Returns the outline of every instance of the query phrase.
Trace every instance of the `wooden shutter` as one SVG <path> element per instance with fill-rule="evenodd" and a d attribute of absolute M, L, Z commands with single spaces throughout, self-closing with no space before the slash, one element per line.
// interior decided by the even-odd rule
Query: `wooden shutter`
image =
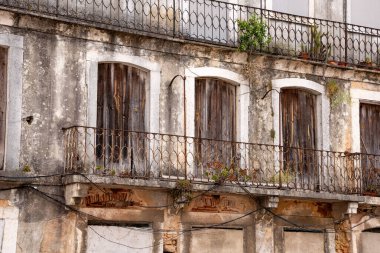
<path fill-rule="evenodd" d="M 361 147 L 361 153 L 375 154 L 380 155 L 380 105 L 366 104 L 360 104 L 360 125 Z"/>
<path fill-rule="evenodd" d="M 98 77 L 98 92 L 97 101 L 98 105 L 97 118 L 97 127 L 100 128 L 114 129 L 130 131 L 145 131 L 145 104 L 146 100 L 145 93 L 145 85 L 147 78 L 147 72 L 134 67 L 117 63 L 104 63 L 99 64 Z"/>
<path fill-rule="evenodd" d="M 216 79 L 196 79 L 196 100 L 195 121 L 196 137 L 201 138 L 207 138 L 217 140 L 234 141 L 235 137 L 235 109 L 236 87 L 224 81 Z"/>
<path fill-rule="evenodd" d="M 314 150 L 316 147 L 316 140 L 315 136 L 316 130 L 316 126 L 315 121 L 316 117 L 315 112 L 316 96 L 306 91 L 297 89 L 283 89 L 281 93 L 282 131 L 284 150 L 283 148 L 284 173 L 296 176 L 293 183 L 297 181 L 297 186 L 307 189 L 314 187 L 313 182 L 318 182 L 318 165 Z"/>
<path fill-rule="evenodd" d="M 4 163 L 5 141 L 6 115 L 7 93 L 7 49 L 5 48 L 0 47 L 0 169 L 3 169 Z"/>
<path fill-rule="evenodd" d="M 198 138 L 204 138 L 197 141 L 195 153 L 195 160 L 197 164 L 197 168 L 207 168 L 213 163 L 219 163 L 225 166 L 231 166 L 234 161 L 235 151 L 233 140 L 235 140 L 235 129 L 236 87 L 222 80 L 208 78 L 206 79 L 196 79 L 196 97 L 195 101 L 196 105 L 195 112 L 195 136 Z M 197 172 L 197 175 L 202 174 L 202 172 Z"/>
<path fill-rule="evenodd" d="M 372 191 L 374 190 L 379 191 L 380 183 L 380 158 L 375 155 L 380 155 L 380 105 L 368 104 L 360 104 L 360 132 L 361 152 L 365 154 L 371 154 L 369 155 L 363 155 L 361 160 L 361 164 L 363 176 L 363 189 L 366 191 Z"/>
<path fill-rule="evenodd" d="M 134 67 L 118 63 L 101 63 L 98 67 L 97 117 L 97 126 L 98 130 L 97 137 L 97 153 L 98 163 L 105 167 L 119 168 L 124 173 L 128 171 L 135 176 L 138 172 L 145 171 L 146 151 L 144 133 L 138 133 L 145 131 L 145 113 L 147 72 Z"/>
<path fill-rule="evenodd" d="M 282 122 L 283 145 L 287 147 L 305 148 L 314 149 L 316 148 L 315 129 L 315 106 L 316 96 L 305 91 L 297 89 L 284 89 L 281 93 Z"/>

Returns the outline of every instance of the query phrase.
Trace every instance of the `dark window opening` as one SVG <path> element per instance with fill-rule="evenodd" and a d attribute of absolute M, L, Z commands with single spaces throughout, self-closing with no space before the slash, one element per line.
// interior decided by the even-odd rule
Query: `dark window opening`
<path fill-rule="evenodd" d="M 93 220 L 89 220 L 88 223 L 88 225 L 105 226 L 111 226 L 124 227 L 129 228 L 127 227 L 138 228 L 150 228 L 152 227 L 151 224 L 147 223 L 127 223 L 124 221 L 105 221 L 107 220 L 101 221 Z"/>
<path fill-rule="evenodd" d="M 372 228 L 361 231 L 363 232 L 367 232 L 376 233 L 380 233 L 380 227 L 375 227 L 377 228 Z"/>
<path fill-rule="evenodd" d="M 284 230 L 284 232 L 300 232 L 315 233 L 323 233 L 323 231 L 321 230 L 316 229 L 296 228 L 286 227 L 282 230 Z"/>

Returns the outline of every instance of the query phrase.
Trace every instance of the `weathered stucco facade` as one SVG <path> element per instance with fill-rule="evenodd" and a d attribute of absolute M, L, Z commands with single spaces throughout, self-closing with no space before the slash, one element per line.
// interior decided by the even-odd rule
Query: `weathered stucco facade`
<path fill-rule="evenodd" d="M 0 172 L 0 252 L 237 252 L 312 252 L 376 252 L 369 245 L 378 245 L 380 222 L 380 199 L 352 190 L 362 182 L 358 175 L 350 175 L 350 169 L 357 166 L 358 158 L 339 163 L 339 159 L 361 152 L 359 105 L 362 101 L 380 104 L 380 75 L 378 70 L 330 65 L 326 63 L 258 53 L 248 54 L 234 48 L 146 34 L 134 33 L 72 23 L 9 10 L 0 10 L 0 46 L 8 49 L 7 82 L 7 113 L 5 161 L 9 161 Z M 98 63 L 121 63 L 143 69 L 149 73 L 146 103 L 146 129 L 147 163 L 158 164 L 165 163 L 167 157 L 177 156 L 170 161 L 177 170 L 174 174 L 158 166 L 143 176 L 134 176 L 118 169 L 110 169 L 96 165 L 89 169 L 80 170 L 78 165 L 71 167 L 69 163 L 87 165 L 80 153 L 91 163 L 97 155 L 93 132 L 86 130 L 83 140 L 75 143 L 79 153 L 74 154 L 70 136 L 80 136 L 81 131 L 69 136 L 68 128 L 76 126 L 96 127 L 98 70 Z M 244 154 L 255 158 L 249 164 L 260 172 L 250 171 L 243 179 L 213 178 L 189 169 L 195 167 L 194 157 L 180 157 L 183 152 L 194 149 L 196 138 L 181 144 L 174 144 L 184 133 L 191 138 L 197 137 L 195 127 L 196 79 L 207 78 L 218 78 L 236 85 L 236 143 L 258 144 Z M 277 145 L 282 146 L 280 95 L 282 89 L 296 88 L 309 91 L 316 96 L 316 150 L 328 150 L 342 152 L 319 157 L 321 185 L 304 187 L 298 181 L 292 186 L 293 176 L 278 174 L 264 178 L 266 168 L 280 166 L 268 160 L 281 160 L 286 152 L 275 152 Z M 156 135 L 150 133 L 167 134 L 164 145 L 167 149 L 156 147 Z M 337 157 L 337 162 L 324 166 L 323 158 Z M 186 102 L 181 78 L 173 79 L 177 75 L 185 76 Z M 333 94 L 328 92 L 333 84 L 336 88 Z M 254 164 L 266 160 L 262 168 Z M 10 94 L 20 94 L 16 99 Z M 315 11 L 321 7 L 315 3 Z M 243 171 L 249 167 L 240 166 Z"/>

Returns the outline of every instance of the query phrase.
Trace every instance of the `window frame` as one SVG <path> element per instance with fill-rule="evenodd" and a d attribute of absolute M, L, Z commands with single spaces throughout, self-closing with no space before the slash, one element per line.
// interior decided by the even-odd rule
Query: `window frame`
<path fill-rule="evenodd" d="M 159 100 L 161 76 L 161 67 L 158 63 L 152 62 L 141 57 L 128 55 L 119 53 L 94 51 L 88 53 L 87 59 L 86 82 L 88 87 L 87 100 L 87 126 L 92 127 L 96 127 L 97 111 L 97 96 L 98 74 L 98 63 L 119 63 L 128 65 L 148 71 L 148 78 L 146 90 L 146 127 L 145 132 L 158 133 L 159 131 L 159 122 L 160 106 Z"/>
<path fill-rule="evenodd" d="M 249 142 L 249 114 L 250 94 L 249 81 L 241 75 L 226 69 L 214 67 L 199 67 L 197 68 L 186 68 L 185 71 L 186 81 L 185 85 L 186 95 L 186 100 L 185 109 L 187 117 L 186 118 L 186 132 L 188 137 L 195 138 L 195 86 L 195 78 L 213 78 L 220 79 L 236 86 L 235 113 L 235 142 Z M 189 166 L 193 168 L 187 172 L 193 175 L 196 175 L 196 166 Z M 188 146 L 188 150 L 195 150 L 194 145 L 189 143 Z M 188 160 L 188 164 L 192 164 L 192 160 Z M 183 118 L 183 111 L 181 113 L 180 119 Z"/>
<path fill-rule="evenodd" d="M 350 92 L 351 98 L 351 102 L 352 132 L 352 153 L 361 153 L 361 146 L 360 137 L 361 139 L 360 130 L 360 104 L 363 103 L 375 104 L 380 105 L 380 91 L 375 91 L 357 88 L 351 88 Z"/>
<path fill-rule="evenodd" d="M 316 101 L 316 120 L 315 124 L 316 130 L 316 149 L 329 150 L 330 146 L 329 127 L 330 103 L 329 99 L 325 93 L 325 87 L 315 82 L 306 79 L 294 78 L 286 78 L 284 79 L 278 79 L 272 80 L 272 89 L 273 87 L 272 96 L 273 120 L 273 128 L 276 133 L 280 133 L 282 126 L 280 111 L 280 95 L 281 89 L 285 88 L 300 89 L 305 90 L 317 96 Z M 282 139 L 280 139 L 281 134 L 276 134 L 273 140 L 273 145 L 282 145 Z"/>
<path fill-rule="evenodd" d="M 186 132 L 189 137 L 195 137 L 195 78 L 214 78 L 223 80 L 237 86 L 236 89 L 236 100 L 235 129 L 236 133 L 235 137 L 235 141 L 240 142 L 249 142 L 248 133 L 249 125 L 248 108 L 250 103 L 249 84 L 248 80 L 241 75 L 226 69 L 211 67 L 200 67 L 196 68 L 185 68 L 186 83 L 185 86 L 187 96 L 186 99 L 186 112 L 187 116 L 186 125 Z M 184 118 L 182 114 L 180 118 Z"/>
<path fill-rule="evenodd" d="M 21 121 L 22 115 L 21 111 L 22 105 L 23 63 L 23 37 L 21 36 L 10 34 L 0 34 L 0 46 L 7 48 L 7 86 L 6 90 L 7 94 L 6 119 L 5 134 L 4 157 L 4 162 L 2 171 L 7 170 L 15 170 L 19 169 L 19 162 L 21 142 Z"/>
<path fill-rule="evenodd" d="M 0 207 L 0 219 L 4 221 L 2 243 L 0 240 L 0 251 L 3 252 L 10 252 L 8 253 L 16 252 L 17 241 L 18 223 L 19 210 L 17 207 L 11 206 L 8 206 L 4 207 Z"/>

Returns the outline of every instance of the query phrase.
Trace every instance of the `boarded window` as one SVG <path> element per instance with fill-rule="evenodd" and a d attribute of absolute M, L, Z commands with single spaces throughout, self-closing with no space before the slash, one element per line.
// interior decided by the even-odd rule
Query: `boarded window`
<path fill-rule="evenodd" d="M 316 148 L 316 124 L 315 122 L 316 116 L 315 112 L 316 96 L 306 91 L 298 89 L 283 89 L 281 93 L 282 125 L 282 138 L 284 149 L 283 158 L 285 162 L 285 170 L 290 170 L 291 173 L 296 173 L 297 177 L 300 178 L 299 183 L 308 185 L 303 185 L 303 188 L 310 186 L 310 180 L 317 180 L 317 169 L 313 170 L 317 167 L 314 151 L 312 150 Z"/>
<path fill-rule="evenodd" d="M 144 166 L 145 158 L 145 150 L 143 134 L 139 133 L 145 131 L 145 115 L 146 93 L 147 72 L 134 67 L 118 63 L 100 63 L 98 70 L 97 115 L 97 126 L 98 130 L 97 137 L 97 154 L 98 164 L 109 168 L 111 163 L 113 168 L 119 168 L 126 172 L 126 170 L 134 173 L 139 170 Z"/>
<path fill-rule="evenodd" d="M 360 104 L 360 124 L 361 152 L 367 154 L 372 154 L 370 155 L 364 155 L 362 158 L 362 162 L 364 185 L 364 189 L 373 191 L 380 186 L 380 158 L 374 155 L 380 155 L 380 105 L 368 104 Z"/>
<path fill-rule="evenodd" d="M 234 150 L 233 145 L 231 142 L 235 140 L 235 130 L 236 86 L 222 80 L 209 78 L 205 79 L 196 79 L 195 89 L 196 95 L 195 104 L 196 102 L 195 115 L 195 137 L 207 139 L 208 140 L 199 140 L 196 146 L 196 159 L 205 166 L 211 162 L 219 162 L 229 166 L 233 162 Z"/>
<path fill-rule="evenodd" d="M 5 135 L 6 119 L 6 115 L 7 93 L 7 49 L 5 48 L 0 47 L 0 169 L 3 169 L 4 164 L 5 142 Z"/>
<path fill-rule="evenodd" d="M 285 231 L 284 236 L 285 244 L 284 242 L 285 249 L 284 253 L 316 253 L 325 252 L 324 247 L 324 233 L 311 232 L 289 231 Z"/>
<path fill-rule="evenodd" d="M 146 253 L 153 252 L 153 236 L 152 229 L 148 227 L 134 226 L 110 225 L 89 225 L 87 232 L 87 253 L 104 253 L 127 252 L 133 253 L 135 252 L 142 253 Z"/>
<path fill-rule="evenodd" d="M 220 228 L 218 229 L 211 229 L 195 231 L 191 232 L 190 245 L 190 250 L 189 252 L 193 253 L 197 252 L 214 253 L 229 253 L 233 252 L 236 253 L 244 253 L 244 242 L 243 244 L 244 231 L 241 229 L 224 229 Z"/>

